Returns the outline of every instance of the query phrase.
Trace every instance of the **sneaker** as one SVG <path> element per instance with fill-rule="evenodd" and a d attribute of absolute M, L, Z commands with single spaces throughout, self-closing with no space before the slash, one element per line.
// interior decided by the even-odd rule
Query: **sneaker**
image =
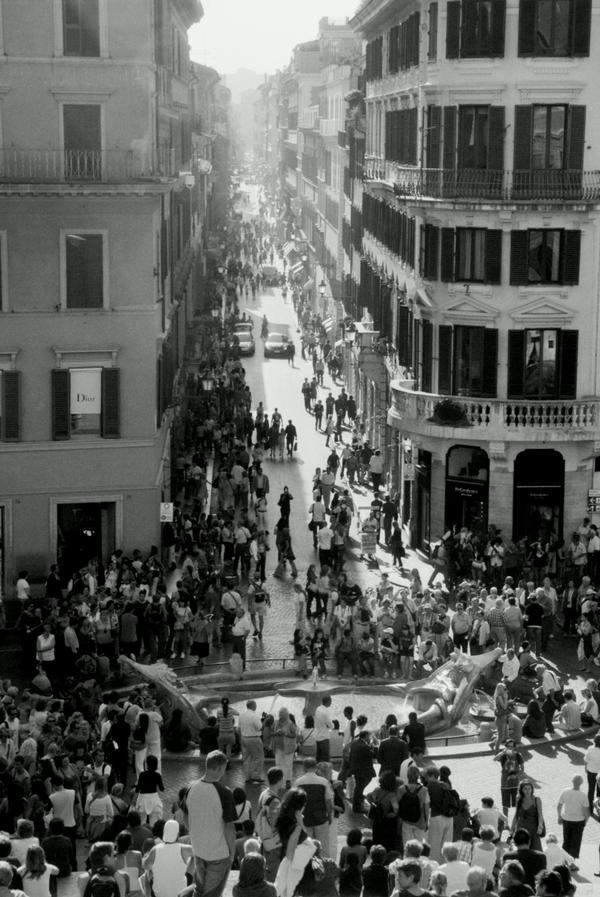
<path fill-rule="evenodd" d="M 177 656 L 176 652 L 172 652 L 171 657 L 171 659 L 175 659 Z"/>
<path fill-rule="evenodd" d="M 180 659 L 184 660 L 186 656 L 184 652 L 183 651 L 180 655 Z"/>

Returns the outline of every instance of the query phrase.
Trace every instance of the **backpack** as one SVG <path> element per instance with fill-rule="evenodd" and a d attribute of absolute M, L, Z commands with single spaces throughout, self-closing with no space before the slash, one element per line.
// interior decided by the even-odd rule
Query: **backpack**
<path fill-rule="evenodd" d="M 120 892 L 116 880 L 113 878 L 108 879 L 100 877 L 98 874 L 93 874 L 89 879 L 85 887 L 83 897 L 119 897 Z"/>
<path fill-rule="evenodd" d="M 460 799 L 456 790 L 448 788 L 443 788 L 441 800 L 441 807 L 442 815 L 449 817 L 453 817 L 458 814 L 460 807 Z"/>
<path fill-rule="evenodd" d="M 419 785 L 417 789 L 413 791 L 407 788 L 404 792 L 399 801 L 398 812 L 399 817 L 405 822 L 413 824 L 418 822 L 421 816 L 421 804 L 419 794 L 422 786 Z"/>
<path fill-rule="evenodd" d="M 269 816 L 269 808 L 272 802 L 276 799 L 274 795 L 270 795 L 258 809 L 255 825 L 256 832 L 265 850 L 272 850 L 280 844 L 279 834 L 270 823 Z"/>

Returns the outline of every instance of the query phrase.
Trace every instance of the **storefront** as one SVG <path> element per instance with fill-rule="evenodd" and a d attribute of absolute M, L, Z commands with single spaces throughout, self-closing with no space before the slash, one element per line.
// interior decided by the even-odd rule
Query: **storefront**
<path fill-rule="evenodd" d="M 447 529 L 458 530 L 465 526 L 474 533 L 483 534 L 487 531 L 489 499 L 489 459 L 485 451 L 476 446 L 456 445 L 449 449 L 446 458 L 445 499 L 445 524 Z"/>
<path fill-rule="evenodd" d="M 533 539 L 541 538 L 546 539 L 552 531 L 561 538 L 563 533 L 565 464 L 562 454 L 554 450 L 532 449 L 523 451 L 516 456 L 514 467 L 513 535 L 516 540 L 526 537 Z"/>

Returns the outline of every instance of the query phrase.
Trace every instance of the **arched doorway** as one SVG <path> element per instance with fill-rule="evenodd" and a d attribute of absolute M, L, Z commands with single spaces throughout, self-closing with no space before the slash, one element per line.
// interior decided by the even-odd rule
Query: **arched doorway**
<path fill-rule="evenodd" d="M 533 449 L 523 451 L 516 457 L 514 467 L 513 538 L 517 540 L 526 537 L 533 539 L 541 538 L 546 539 L 552 531 L 561 539 L 563 534 L 564 488 L 564 458 L 558 451 L 546 449 Z"/>
<path fill-rule="evenodd" d="M 489 484 L 489 461 L 487 453 L 478 446 L 456 445 L 449 449 L 446 460 L 446 488 L 445 517 L 447 529 L 458 529 L 465 527 L 478 534 L 483 534 L 487 531 Z"/>

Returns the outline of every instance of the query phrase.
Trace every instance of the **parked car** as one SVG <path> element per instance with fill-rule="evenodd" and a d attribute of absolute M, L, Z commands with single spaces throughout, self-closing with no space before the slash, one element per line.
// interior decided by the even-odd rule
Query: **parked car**
<path fill-rule="evenodd" d="M 251 356 L 255 354 L 255 342 L 253 336 L 253 325 L 250 323 L 245 324 L 236 324 L 234 328 L 234 332 L 231 343 L 231 347 L 237 347 L 241 355 Z"/>
<path fill-rule="evenodd" d="M 276 332 L 271 332 L 264 343 L 264 357 L 287 357 L 289 342 L 289 338 L 284 334 Z"/>

